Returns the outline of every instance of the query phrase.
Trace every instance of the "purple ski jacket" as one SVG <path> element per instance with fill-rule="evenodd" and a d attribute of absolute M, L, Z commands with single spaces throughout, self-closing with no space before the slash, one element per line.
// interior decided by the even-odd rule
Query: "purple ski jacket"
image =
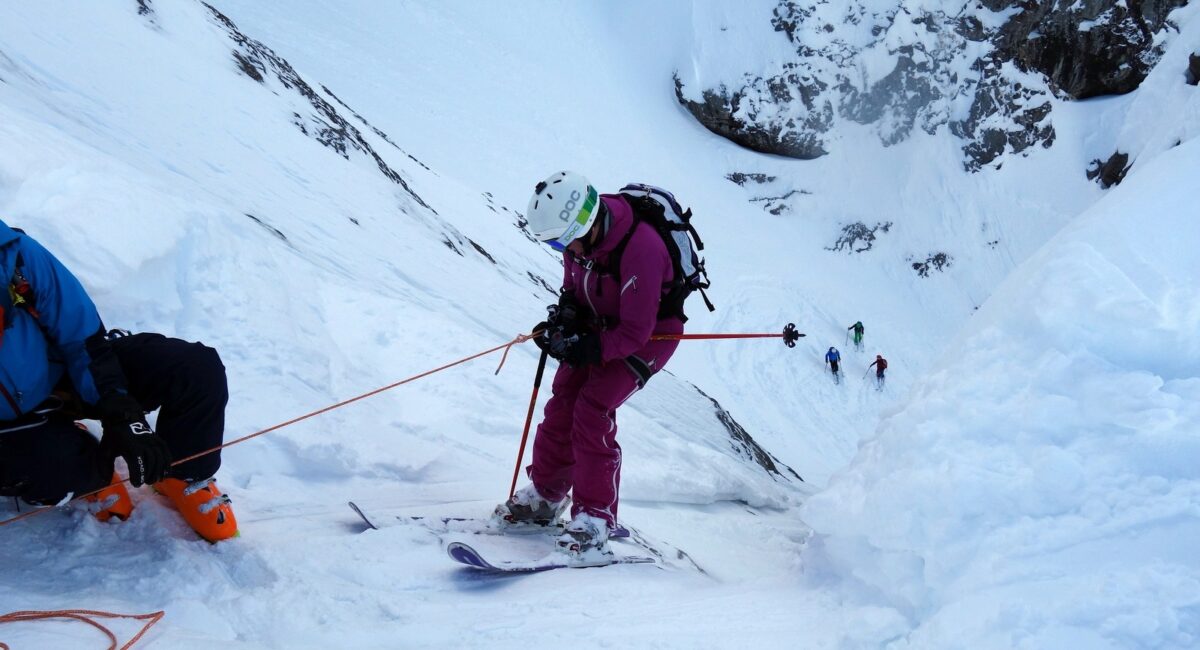
<path fill-rule="evenodd" d="M 677 316 L 658 320 L 659 303 L 673 277 L 673 266 L 664 242 L 652 226 L 639 222 L 619 261 L 619 277 L 613 275 L 608 267 L 610 255 L 634 225 L 632 209 L 622 196 L 605 194 L 600 197 L 608 209 L 609 221 L 604 235 L 592 251 L 579 260 L 569 253 L 564 253 L 564 289 L 573 291 L 578 302 L 591 310 L 602 324 L 599 335 L 602 362 L 624 359 L 646 348 L 652 334 L 678 334 L 683 332 L 683 323 Z"/>

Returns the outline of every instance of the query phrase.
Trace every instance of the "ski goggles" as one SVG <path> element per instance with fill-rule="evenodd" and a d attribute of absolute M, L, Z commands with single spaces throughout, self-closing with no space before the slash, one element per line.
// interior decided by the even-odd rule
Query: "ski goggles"
<path fill-rule="evenodd" d="M 585 235 L 594 222 L 593 212 L 598 219 L 603 210 L 603 206 L 595 189 L 589 186 L 588 196 L 574 219 L 559 237 L 544 240 L 542 241 L 556 251 L 563 252 L 571 242 Z"/>

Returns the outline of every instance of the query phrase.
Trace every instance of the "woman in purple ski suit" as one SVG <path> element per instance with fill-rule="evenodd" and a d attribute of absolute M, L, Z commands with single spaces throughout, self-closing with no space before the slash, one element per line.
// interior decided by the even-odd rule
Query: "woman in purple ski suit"
<path fill-rule="evenodd" d="M 574 322 L 558 323 L 554 317 L 536 327 L 552 334 L 539 340 L 539 346 L 560 361 L 542 423 L 538 425 L 529 472 L 533 485 L 518 492 L 506 506 L 522 520 L 522 505 L 548 505 L 557 510 L 570 492 L 573 496 L 572 517 L 577 520 L 581 514 L 602 520 L 610 532 L 617 521 L 622 452 L 617 440 L 616 410 L 666 364 L 679 344 L 677 340 L 650 340 L 653 334 L 682 334 L 684 321 L 679 315 L 659 316 L 660 303 L 673 278 L 673 264 L 662 238 L 650 224 L 635 221 L 630 204 L 620 195 L 600 195 L 579 175 L 561 171 L 540 184 L 527 214 L 535 236 L 564 252 L 563 298 L 554 313 L 559 321 L 573 318 Z"/>

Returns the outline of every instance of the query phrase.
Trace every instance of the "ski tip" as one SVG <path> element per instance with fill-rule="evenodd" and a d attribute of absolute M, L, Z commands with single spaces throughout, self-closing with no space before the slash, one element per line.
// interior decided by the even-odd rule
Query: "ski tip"
<path fill-rule="evenodd" d="M 470 546 L 459 542 L 451 542 L 446 548 L 448 555 L 454 560 L 465 565 L 481 569 L 496 570 L 497 568 L 482 558 L 482 556 Z"/>
<path fill-rule="evenodd" d="M 347 504 L 360 518 L 370 529 L 379 530 L 378 526 L 376 526 L 356 503 L 352 501 L 348 501 Z"/>

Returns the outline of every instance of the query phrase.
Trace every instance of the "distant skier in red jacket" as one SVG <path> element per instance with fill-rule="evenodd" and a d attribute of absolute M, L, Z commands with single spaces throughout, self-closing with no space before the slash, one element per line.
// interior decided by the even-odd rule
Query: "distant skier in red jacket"
<path fill-rule="evenodd" d="M 888 365 L 887 361 L 881 355 L 877 355 L 876 360 L 868 366 L 868 372 L 871 367 L 876 367 L 876 376 L 877 390 L 882 390 L 885 379 L 885 372 Z"/>

